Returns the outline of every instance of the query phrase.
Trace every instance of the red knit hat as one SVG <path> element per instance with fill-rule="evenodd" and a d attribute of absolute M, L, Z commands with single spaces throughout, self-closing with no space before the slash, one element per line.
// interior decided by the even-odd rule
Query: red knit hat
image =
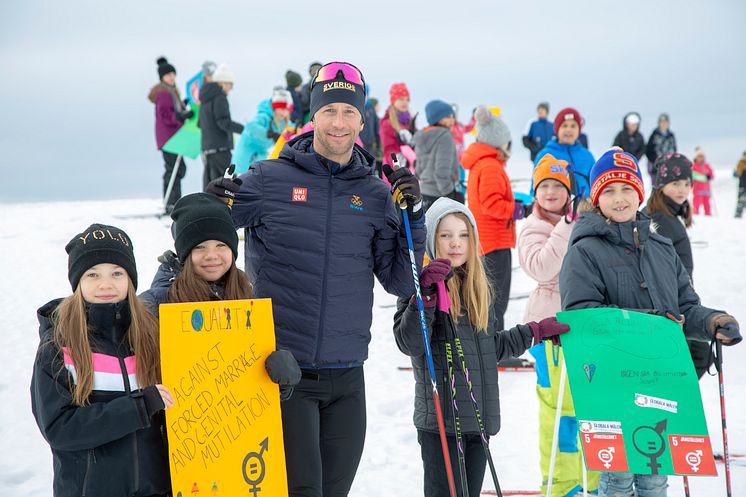
<path fill-rule="evenodd" d="M 406 98 L 410 97 L 409 91 L 404 82 L 400 83 L 394 83 L 390 88 L 389 92 L 391 105 L 393 105 L 395 101 L 401 98 Z"/>
<path fill-rule="evenodd" d="M 557 114 L 554 121 L 554 133 L 557 134 L 562 123 L 567 120 L 574 120 L 577 122 L 579 130 L 582 130 L 582 120 L 581 116 L 577 110 L 573 108 L 568 107 L 561 110 Z"/>

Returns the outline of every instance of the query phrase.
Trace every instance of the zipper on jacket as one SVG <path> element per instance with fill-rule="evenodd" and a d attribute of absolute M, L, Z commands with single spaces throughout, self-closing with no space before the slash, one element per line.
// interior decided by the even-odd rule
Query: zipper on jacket
<path fill-rule="evenodd" d="M 136 432 L 132 434 L 133 444 L 133 464 L 134 474 L 133 495 L 139 491 L 139 471 L 138 448 L 137 434 Z M 128 373 L 124 359 L 120 357 L 118 357 L 126 394 L 131 395 L 132 391 Z"/>
<path fill-rule="evenodd" d="M 92 464 L 95 457 L 94 449 L 90 449 L 87 454 L 87 459 L 86 470 L 83 482 L 82 497 L 86 497 L 87 493 L 87 488 L 90 476 L 92 469 Z"/>
<path fill-rule="evenodd" d="M 636 248 L 640 249 L 640 242 L 638 230 L 637 226 L 634 226 L 633 229 L 633 238 Z"/>
<path fill-rule="evenodd" d="M 327 287 L 327 280 L 329 260 L 329 256 L 331 233 L 330 235 L 331 227 L 333 176 L 330 171 L 328 186 L 327 211 L 326 227 L 325 256 L 323 269 L 322 290 L 320 305 L 320 311 L 319 328 L 316 343 L 316 349 L 314 357 L 314 365 L 318 364 L 320 359 L 321 345 L 323 337 L 323 333 L 325 322 L 325 311 Z"/>

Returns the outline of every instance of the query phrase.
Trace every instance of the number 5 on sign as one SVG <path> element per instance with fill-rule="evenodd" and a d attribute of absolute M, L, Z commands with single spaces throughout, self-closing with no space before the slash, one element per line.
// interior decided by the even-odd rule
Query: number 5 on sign
<path fill-rule="evenodd" d="M 269 380 L 264 364 L 267 357 L 275 348 L 271 299 L 173 304 L 160 305 L 161 359 L 163 382 L 171 391 L 176 405 L 166 410 L 169 447 L 169 457 L 173 495 L 182 497 L 204 495 L 219 497 L 245 495 L 269 497 L 287 495 L 287 488 L 278 386 Z"/>

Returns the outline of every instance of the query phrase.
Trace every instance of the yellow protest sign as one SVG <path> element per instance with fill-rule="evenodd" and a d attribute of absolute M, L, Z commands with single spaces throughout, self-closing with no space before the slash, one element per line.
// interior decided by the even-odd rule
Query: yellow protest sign
<path fill-rule="evenodd" d="M 276 348 L 271 299 L 259 299 L 173 304 L 160 305 L 161 359 L 163 383 L 172 391 L 176 405 L 166 410 L 171 478 L 174 497 L 218 497 L 244 495 L 263 496 L 287 496 L 287 487 L 278 385 L 269 379 L 264 366 L 266 358 Z"/>

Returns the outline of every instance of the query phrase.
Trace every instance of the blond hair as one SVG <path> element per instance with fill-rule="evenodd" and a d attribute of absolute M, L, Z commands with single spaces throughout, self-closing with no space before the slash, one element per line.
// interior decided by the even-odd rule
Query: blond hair
<path fill-rule="evenodd" d="M 88 406 L 93 388 L 93 364 L 90 340 L 91 330 L 87 319 L 86 306 L 79 284 L 72 296 L 64 299 L 55 310 L 52 317 L 55 324 L 54 329 L 53 342 L 61 350 L 66 347 L 75 367 L 76 381 L 72 391 L 73 403 L 79 406 Z M 129 303 L 131 319 L 127 334 L 129 344 L 136 357 L 136 375 L 138 384 L 141 388 L 158 383 L 160 378 L 159 326 L 158 321 L 138 298 L 131 280 L 128 275 L 128 285 L 127 298 Z"/>
<path fill-rule="evenodd" d="M 175 279 L 168 292 L 168 301 L 172 303 L 210 301 L 213 297 L 213 293 L 208 282 L 196 274 L 190 256 L 187 256 L 183 264 L 183 268 Z M 248 278 L 244 272 L 237 268 L 234 259 L 229 269 L 223 277 L 224 285 L 224 300 L 252 299 L 250 284 Z"/>

